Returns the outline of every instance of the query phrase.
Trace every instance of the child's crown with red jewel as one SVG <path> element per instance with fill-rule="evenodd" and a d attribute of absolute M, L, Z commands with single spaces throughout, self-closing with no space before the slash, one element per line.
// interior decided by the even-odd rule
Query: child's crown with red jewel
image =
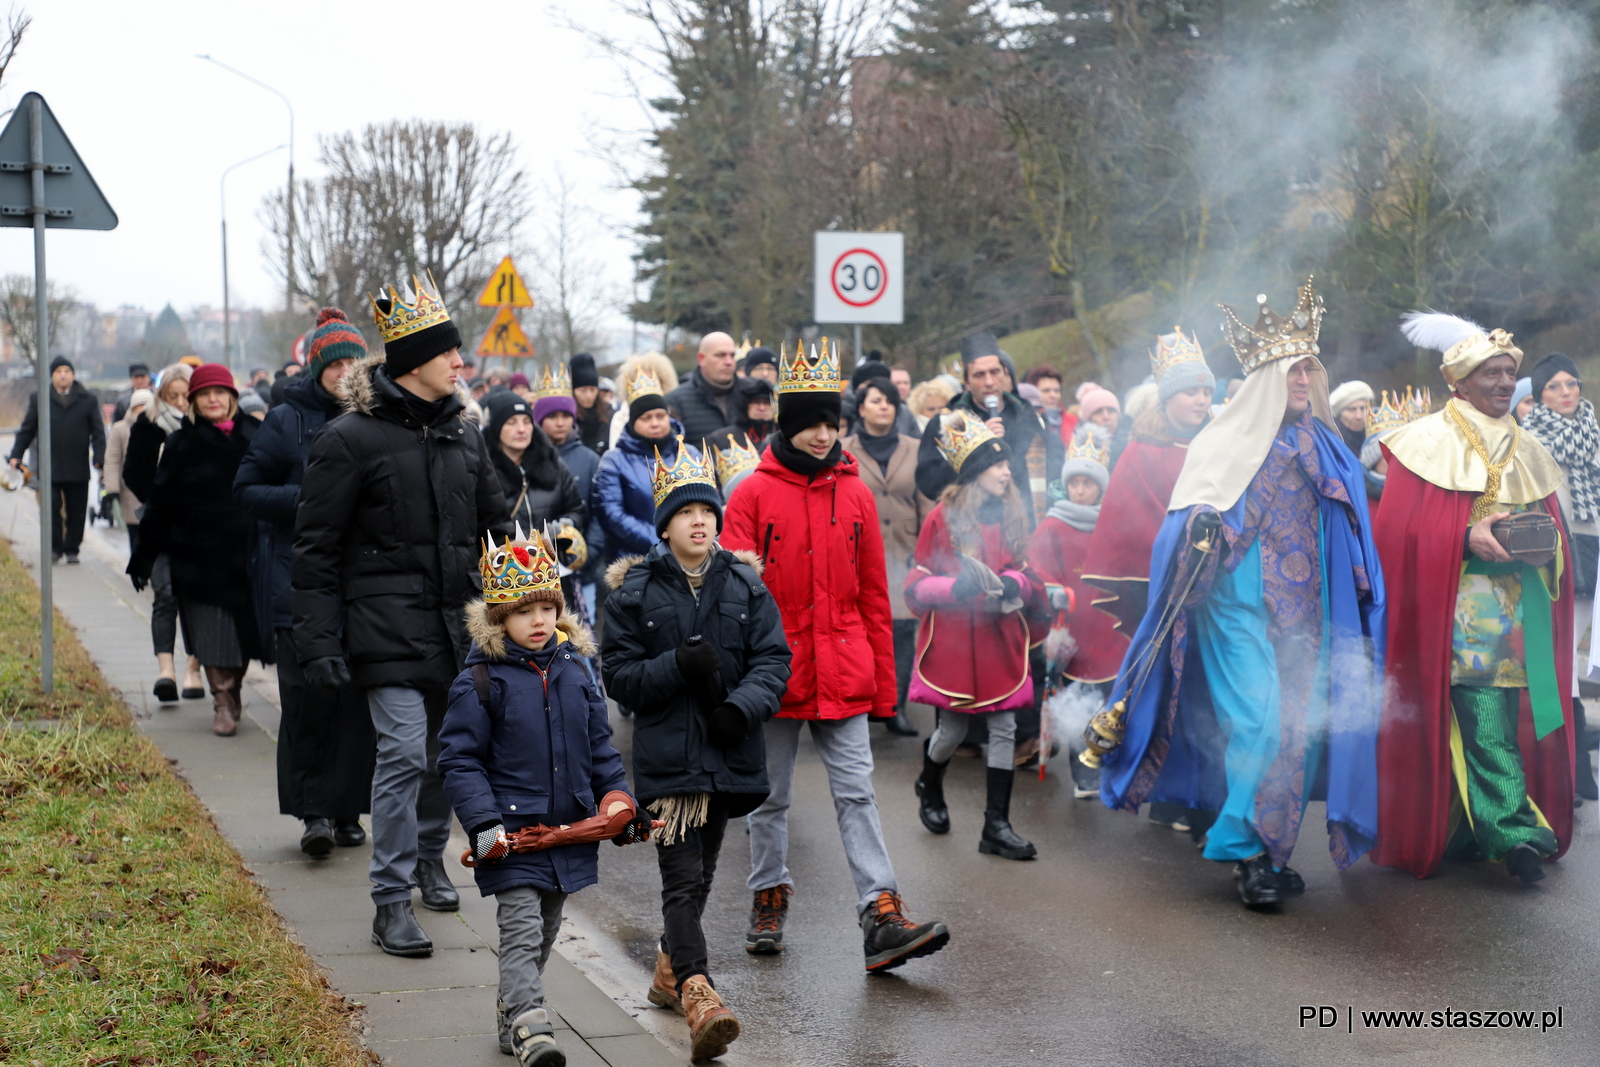
<path fill-rule="evenodd" d="M 492 532 L 482 544 L 483 553 L 480 563 L 484 600 L 487 605 L 513 603 L 534 592 L 556 590 L 560 588 L 559 566 L 554 553 L 543 536 L 537 533 L 530 540 L 518 523 L 514 540 L 506 540 L 498 547 L 494 546 Z"/>

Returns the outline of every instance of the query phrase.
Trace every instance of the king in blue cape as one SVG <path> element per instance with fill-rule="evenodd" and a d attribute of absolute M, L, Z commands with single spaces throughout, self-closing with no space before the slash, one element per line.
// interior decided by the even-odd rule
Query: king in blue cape
<path fill-rule="evenodd" d="M 1163 801 L 1214 814 L 1203 854 L 1234 865 L 1239 894 L 1246 906 L 1269 907 L 1304 890 L 1304 880 L 1288 866 L 1309 800 L 1326 798 L 1331 857 L 1342 870 L 1371 848 L 1377 835 L 1376 741 L 1385 645 L 1385 590 L 1368 514 L 1363 469 L 1331 427 L 1326 373 L 1316 355 L 1323 305 L 1308 279 L 1290 316 L 1276 316 L 1262 299 L 1257 324 L 1248 327 L 1226 306 L 1226 329 L 1247 376 L 1242 389 L 1192 444 L 1152 553 L 1149 604 L 1109 697 L 1114 713 L 1122 710 L 1123 741 L 1103 758 L 1101 798 L 1108 807 L 1133 811 L 1147 801 Z"/>

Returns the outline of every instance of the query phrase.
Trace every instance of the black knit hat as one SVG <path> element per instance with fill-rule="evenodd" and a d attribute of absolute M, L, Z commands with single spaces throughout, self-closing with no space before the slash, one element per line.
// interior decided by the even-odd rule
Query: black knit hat
<path fill-rule="evenodd" d="M 49 370 L 52 375 L 56 369 L 64 367 L 75 372 L 75 368 L 70 360 L 63 356 L 57 355 L 49 362 Z"/>
<path fill-rule="evenodd" d="M 1011 458 L 1011 450 L 1004 440 L 999 438 L 991 438 L 980 445 L 962 461 L 960 470 L 956 480 L 961 485 L 971 484 L 987 469 L 1001 462 L 1009 462 Z"/>
<path fill-rule="evenodd" d="M 749 404 L 762 400 L 773 402 L 777 396 L 773 384 L 762 377 L 747 377 L 734 381 L 733 386 L 735 416 L 746 415 Z"/>
<path fill-rule="evenodd" d="M 828 422 L 838 429 L 842 424 L 842 396 L 832 390 L 809 392 L 791 392 L 779 394 L 777 422 L 784 435 L 792 441 L 795 435 L 819 423 Z"/>
<path fill-rule="evenodd" d="M 397 378 L 416 369 L 439 355 L 462 346 L 462 338 L 454 322 L 447 319 L 428 327 L 384 342 L 385 366 L 390 378 Z M 373 301 L 378 312 L 384 316 L 390 315 L 393 307 L 386 296 Z"/>
<path fill-rule="evenodd" d="M 657 536 L 662 536 L 671 520 L 680 510 L 692 503 L 703 503 L 712 508 L 716 515 L 717 532 L 721 534 L 723 526 L 723 502 L 722 495 L 717 486 L 696 481 L 677 486 L 657 506 L 655 512 L 655 525 Z"/>
<path fill-rule="evenodd" d="M 580 352 L 571 356 L 569 364 L 572 388 L 577 388 L 587 386 L 599 387 L 599 378 L 594 358 L 591 354 Z"/>
<path fill-rule="evenodd" d="M 744 365 L 747 375 L 754 366 L 761 364 L 768 364 L 778 367 L 778 358 L 776 353 L 770 348 L 763 346 L 756 346 L 749 351 L 744 360 Z"/>
<path fill-rule="evenodd" d="M 868 359 L 862 362 L 853 372 L 850 381 L 852 391 L 868 381 L 875 378 L 890 379 L 890 370 L 886 364 L 881 361 Z"/>
<path fill-rule="evenodd" d="M 1541 359 L 1531 371 L 1531 394 L 1537 403 L 1542 403 L 1542 394 L 1551 379 L 1558 373 L 1564 371 L 1576 378 L 1581 377 L 1573 360 L 1561 353 L 1550 353 Z"/>
<path fill-rule="evenodd" d="M 508 390 L 486 397 L 487 421 L 485 437 L 492 449 L 498 447 L 501 431 L 510 418 L 520 414 L 532 418 L 533 407 L 516 393 Z"/>

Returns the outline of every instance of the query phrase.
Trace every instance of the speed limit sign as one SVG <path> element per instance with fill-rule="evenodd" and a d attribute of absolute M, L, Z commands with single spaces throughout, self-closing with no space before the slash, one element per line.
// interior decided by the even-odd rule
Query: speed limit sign
<path fill-rule="evenodd" d="M 814 237 L 815 259 L 814 320 L 820 324 L 898 324 L 903 322 L 903 233 L 820 231 Z"/>

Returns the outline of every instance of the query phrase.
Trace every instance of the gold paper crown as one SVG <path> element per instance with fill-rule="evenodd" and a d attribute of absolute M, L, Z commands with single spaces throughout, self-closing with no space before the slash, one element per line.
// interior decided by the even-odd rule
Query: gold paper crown
<path fill-rule="evenodd" d="M 1081 442 L 1074 441 L 1068 445 L 1066 456 L 1067 460 L 1081 459 L 1098 463 L 1109 471 L 1110 465 L 1110 456 L 1109 447 L 1100 443 L 1096 434 L 1090 433 L 1085 435 Z"/>
<path fill-rule="evenodd" d="M 412 276 L 413 287 L 407 289 L 403 298 L 392 285 L 388 289 L 388 313 L 381 310 L 378 301 L 384 297 L 373 298 L 369 293 L 369 300 L 382 342 L 386 343 L 451 320 L 443 303 L 430 271 L 426 285 L 416 274 Z"/>
<path fill-rule="evenodd" d="M 676 455 L 670 466 L 663 462 L 658 446 L 655 450 L 656 458 L 653 475 L 654 504 L 659 507 L 669 494 L 678 487 L 693 484 L 703 484 L 717 490 L 717 482 L 710 465 L 702 458 L 693 457 L 689 448 L 685 446 L 683 435 L 677 435 L 678 447 Z"/>
<path fill-rule="evenodd" d="M 1430 392 L 1407 386 L 1403 394 L 1397 390 L 1392 396 L 1388 390 L 1382 391 L 1380 403 L 1370 411 L 1367 422 L 1367 434 L 1371 436 L 1394 430 L 1430 413 L 1432 408 Z"/>
<path fill-rule="evenodd" d="M 515 541 L 507 540 L 498 548 L 494 547 L 492 534 L 481 545 L 483 552 L 480 564 L 485 604 L 514 603 L 530 593 L 560 589 L 560 576 L 555 554 L 542 535 L 528 539 L 518 523 Z"/>
<path fill-rule="evenodd" d="M 814 345 L 810 359 L 806 359 L 803 342 L 798 342 L 794 359 L 788 360 L 785 345 L 780 346 L 778 393 L 841 393 L 841 375 L 838 349 L 830 350 L 828 339 L 823 336 L 820 343 L 820 354 Z"/>
<path fill-rule="evenodd" d="M 551 367 L 546 367 L 537 390 L 534 395 L 535 400 L 572 396 L 572 387 L 570 373 L 567 364 L 555 364 L 556 374 L 552 376 Z"/>
<path fill-rule="evenodd" d="M 1152 372 L 1158 381 L 1177 365 L 1184 362 L 1205 362 L 1203 350 L 1196 339 L 1192 339 L 1184 334 L 1181 326 L 1174 326 L 1176 341 L 1169 345 L 1165 336 L 1158 337 L 1156 349 L 1151 354 Z"/>
<path fill-rule="evenodd" d="M 665 395 L 658 379 L 651 372 L 641 369 L 626 391 L 626 399 L 630 405 L 638 398 L 647 395 Z"/>
<path fill-rule="evenodd" d="M 968 417 L 966 413 L 960 411 L 942 416 L 937 441 L 938 450 L 944 458 L 959 474 L 965 461 L 985 442 L 996 439 L 996 435 L 982 422 Z"/>
<path fill-rule="evenodd" d="M 1292 313 L 1286 318 L 1271 312 L 1264 294 L 1256 297 L 1261 310 L 1255 327 L 1246 326 L 1229 305 L 1222 305 L 1226 318 L 1223 328 L 1246 375 L 1267 364 L 1282 359 L 1299 359 L 1320 354 L 1318 340 L 1324 308 L 1321 296 L 1314 291 L 1311 277 L 1298 291 L 1298 300 Z"/>
<path fill-rule="evenodd" d="M 724 487 L 736 476 L 756 466 L 760 459 L 760 454 L 745 434 L 743 445 L 731 433 L 726 437 L 727 449 L 717 445 L 712 446 L 719 481 Z"/>

